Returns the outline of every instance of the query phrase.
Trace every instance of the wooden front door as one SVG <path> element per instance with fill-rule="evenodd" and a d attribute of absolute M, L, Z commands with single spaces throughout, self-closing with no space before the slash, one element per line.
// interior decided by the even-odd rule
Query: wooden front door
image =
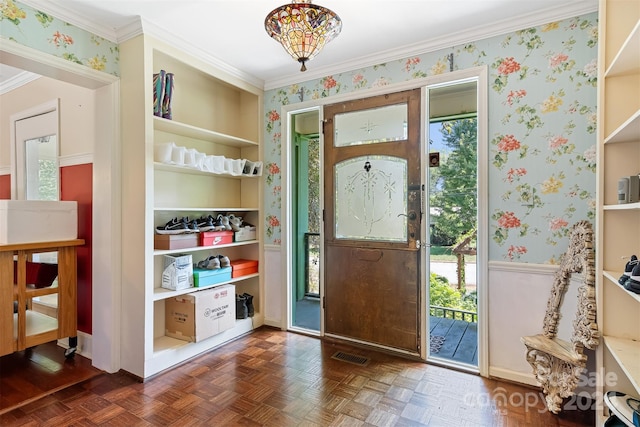
<path fill-rule="evenodd" d="M 420 226 L 421 218 L 420 89 L 325 106 L 324 110 L 325 164 L 325 211 L 324 215 L 325 285 L 324 301 L 326 334 L 416 353 L 420 351 Z"/>

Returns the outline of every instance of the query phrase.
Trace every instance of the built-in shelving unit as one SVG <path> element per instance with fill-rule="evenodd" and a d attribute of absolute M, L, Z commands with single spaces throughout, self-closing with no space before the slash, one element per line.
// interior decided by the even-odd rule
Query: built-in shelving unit
<path fill-rule="evenodd" d="M 598 322 L 603 341 L 597 352 L 598 378 L 597 388 L 598 396 L 603 396 L 609 391 L 619 391 L 636 397 L 640 396 L 640 295 L 628 291 L 619 282 L 629 257 L 634 254 L 640 256 L 640 203 L 618 204 L 618 182 L 620 178 L 640 174 L 640 3 L 634 1 L 616 0 L 600 0 L 600 47 L 599 60 L 598 157 L 597 286 Z M 610 413 L 605 404 L 598 406 L 598 425 L 602 425 Z"/>
<path fill-rule="evenodd" d="M 262 176 L 211 172 L 185 166 L 158 162 L 154 158 L 155 147 L 171 142 L 207 155 L 261 162 L 262 90 L 238 79 L 173 47 L 142 34 L 121 45 L 122 124 L 123 132 L 122 158 L 123 170 L 123 272 L 121 368 L 142 378 L 147 378 L 248 332 L 263 323 L 263 254 L 260 228 L 262 221 Z M 224 284 L 233 284 L 238 294 L 248 293 L 254 296 L 255 316 L 251 318 L 236 320 L 233 328 L 198 342 L 189 342 L 165 336 L 165 302 L 170 298 Z M 155 229 L 173 218 L 226 215 L 231 213 L 256 227 L 256 239 L 211 246 L 196 246 L 167 250 L 154 248 Z M 173 291 L 161 287 L 164 256 L 190 253 L 194 263 L 211 255 L 224 255 L 232 259 L 258 259 L 258 272 L 206 287 Z M 174 74 L 175 81 L 171 119 L 153 116 L 153 75 L 161 70 Z"/>

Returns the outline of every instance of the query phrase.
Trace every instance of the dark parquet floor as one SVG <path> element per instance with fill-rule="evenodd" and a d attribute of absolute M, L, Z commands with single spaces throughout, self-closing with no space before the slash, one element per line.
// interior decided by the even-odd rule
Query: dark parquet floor
<path fill-rule="evenodd" d="M 542 397 L 537 390 L 372 351 L 324 341 L 308 336 L 263 327 L 223 347 L 199 356 L 180 366 L 141 382 L 125 373 L 109 374 L 103 373 L 15 409 L 0 416 L 1 426 L 148 426 L 385 426 L 577 426 L 594 425 L 593 411 L 566 410 L 557 416 L 545 411 Z M 368 358 L 366 367 L 331 358 L 337 350 Z"/>

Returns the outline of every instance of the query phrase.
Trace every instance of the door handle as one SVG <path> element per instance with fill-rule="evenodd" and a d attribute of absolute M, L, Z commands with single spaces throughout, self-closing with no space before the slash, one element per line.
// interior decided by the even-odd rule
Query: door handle
<path fill-rule="evenodd" d="M 398 217 L 403 216 L 404 216 L 411 220 L 415 220 L 417 217 L 417 215 L 415 211 L 410 211 L 409 214 L 402 214 L 404 213 L 398 214 Z"/>

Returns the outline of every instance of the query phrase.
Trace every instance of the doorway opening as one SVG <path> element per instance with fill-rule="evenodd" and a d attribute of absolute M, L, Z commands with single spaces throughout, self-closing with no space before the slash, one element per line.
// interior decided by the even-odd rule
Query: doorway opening
<path fill-rule="evenodd" d="M 319 333 L 321 328 L 320 283 L 320 232 L 322 223 L 320 194 L 321 182 L 321 157 L 319 127 L 319 110 L 314 110 L 292 115 L 291 161 L 292 179 L 292 209 L 294 214 L 292 218 L 292 244 L 294 257 L 291 288 L 291 327 Z"/>
<path fill-rule="evenodd" d="M 387 87 L 368 90 L 355 94 L 346 94 L 282 107 L 283 148 L 282 153 L 283 176 L 282 185 L 283 228 L 282 269 L 287 291 L 283 297 L 285 322 L 281 325 L 289 329 L 312 334 L 316 332 L 294 326 L 295 294 L 297 279 L 293 264 L 297 262 L 297 250 L 293 243 L 296 239 L 293 229 L 297 213 L 293 206 L 297 193 L 294 189 L 294 139 L 295 132 L 293 122 L 300 121 L 303 114 L 317 110 L 318 118 L 312 119 L 320 128 L 320 151 L 324 169 L 328 160 L 326 148 L 328 134 L 333 132 L 329 123 L 332 118 L 325 110 L 326 106 L 414 89 L 421 88 L 420 107 L 412 107 L 409 111 L 420 111 L 419 154 L 422 166 L 420 184 L 413 183 L 408 190 L 412 192 L 411 200 L 417 201 L 419 207 L 398 214 L 393 225 L 420 218 L 420 227 L 413 230 L 419 261 L 420 279 L 418 296 L 419 312 L 418 349 L 412 357 L 419 353 L 419 358 L 441 365 L 488 375 L 488 342 L 486 307 L 486 288 L 480 284 L 486 283 L 488 246 L 487 241 L 488 218 L 487 209 L 488 144 L 487 139 L 487 67 L 476 67 L 398 84 L 392 89 Z M 453 94 L 443 89 L 450 85 L 449 91 L 463 88 L 462 83 L 471 83 L 474 89 L 473 107 L 477 122 L 477 235 L 476 273 L 466 273 L 467 286 L 471 287 L 471 278 L 476 277 L 477 295 L 477 334 L 475 364 L 471 365 L 443 358 L 429 349 L 430 333 L 429 299 L 430 255 L 429 196 L 429 151 L 436 151 L 429 149 L 429 110 L 445 104 L 459 102 Z M 327 265 L 338 271 L 354 272 L 353 266 L 341 267 L 337 264 L 340 258 L 328 259 L 326 253 L 324 224 L 320 243 L 320 303 L 318 307 L 321 329 L 319 336 L 339 337 L 328 328 L 327 311 L 327 283 L 330 278 L 326 277 Z M 324 190 L 328 174 L 320 172 L 322 221 L 333 223 L 332 219 L 327 220 L 328 204 L 329 199 L 346 200 L 347 210 L 352 204 L 349 199 Z M 368 241 L 362 241 L 353 254 L 364 262 L 370 260 L 375 250 Z M 381 153 L 369 153 L 369 159 L 362 158 L 352 173 L 360 172 L 364 177 L 368 160 L 372 172 L 381 165 L 376 157 L 375 164 L 370 157 Z M 365 117 L 364 124 L 356 125 L 355 130 L 373 131 L 380 127 L 370 126 Z M 455 115 L 434 112 L 434 116 L 442 121 L 446 117 Z M 393 346 L 383 346 L 392 352 L 405 353 Z M 435 102 L 430 102 L 429 97 L 436 98 L 440 95 L 448 95 Z M 465 254 L 465 261 L 468 266 L 473 258 Z M 364 342 L 360 338 L 348 339 L 354 342 Z M 369 308 L 363 308 L 359 313 L 369 312 Z M 356 143 L 354 150 L 360 149 L 360 145 Z M 457 110 L 458 119 L 462 110 Z M 381 147 L 385 144 L 372 144 Z M 346 131 L 340 134 L 348 135 Z"/>
<path fill-rule="evenodd" d="M 478 158 L 477 81 L 464 81 L 439 85 L 428 88 L 429 111 L 428 115 L 429 131 L 428 206 L 428 221 L 427 236 L 429 249 L 426 253 L 429 269 L 429 297 L 428 301 L 429 327 L 429 358 L 446 363 L 458 364 L 476 370 L 478 366 L 478 285 L 476 265 L 478 221 Z"/>

